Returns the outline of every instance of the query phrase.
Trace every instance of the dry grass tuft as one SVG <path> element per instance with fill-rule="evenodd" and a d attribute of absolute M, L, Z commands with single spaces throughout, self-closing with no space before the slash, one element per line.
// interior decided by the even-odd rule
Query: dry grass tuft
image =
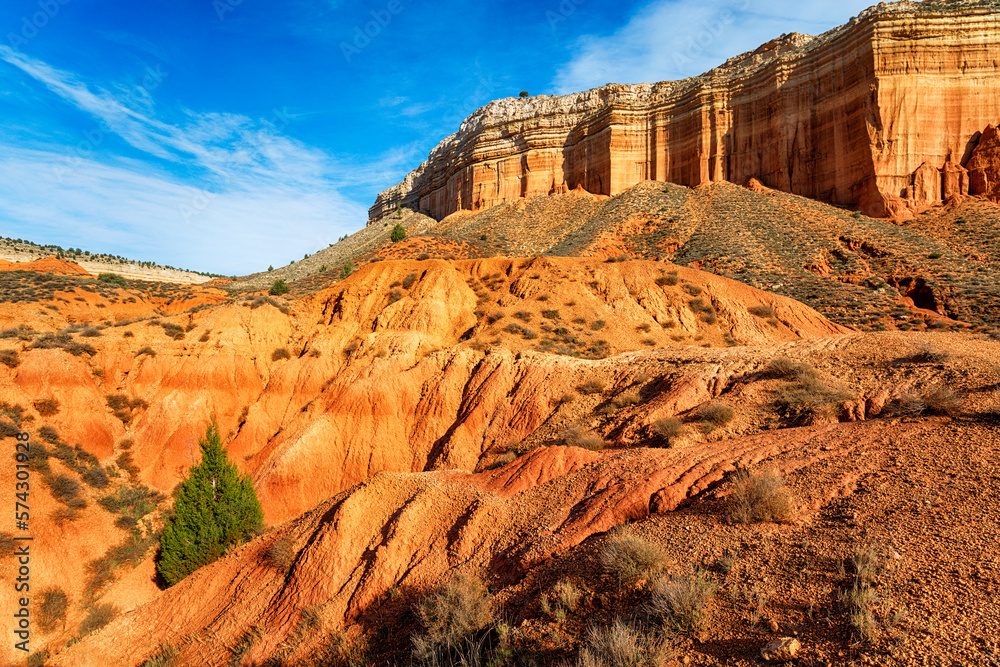
<path fill-rule="evenodd" d="M 279 570 L 288 571 L 294 561 L 295 555 L 294 547 L 292 541 L 286 537 L 273 541 L 266 553 L 266 557 L 268 564 Z"/>
<path fill-rule="evenodd" d="M 659 578 L 652 587 L 650 600 L 646 603 L 646 611 L 666 626 L 685 632 L 695 632 L 704 628 L 708 618 L 706 607 L 718 588 L 715 582 L 703 571 L 697 570 L 690 574 Z"/>
<path fill-rule="evenodd" d="M 663 550 L 657 545 L 637 535 L 630 526 L 613 528 L 608 540 L 600 553 L 600 561 L 604 571 L 615 576 L 621 584 L 631 583 L 643 578 L 647 578 L 661 567 L 664 557 Z"/>
<path fill-rule="evenodd" d="M 594 451 L 598 451 L 602 450 L 607 446 L 607 442 L 599 435 L 595 432 L 579 424 L 572 424 L 563 431 L 561 436 L 566 446 L 577 447 Z"/>
<path fill-rule="evenodd" d="M 604 628 L 593 626 L 589 629 L 586 644 L 579 653 L 577 667 L 664 667 L 672 661 L 673 655 L 667 643 L 654 634 L 648 634 L 630 626 L 617 617 L 610 626 Z"/>
<path fill-rule="evenodd" d="M 742 524 L 768 522 L 785 523 L 791 520 L 793 513 L 793 503 L 781 477 L 772 471 L 762 471 L 752 475 L 747 470 L 739 469 L 732 478 L 733 489 L 726 502 L 726 515 L 730 522 Z"/>
<path fill-rule="evenodd" d="M 652 432 L 663 440 L 664 444 L 668 447 L 672 447 L 677 439 L 683 432 L 683 423 L 677 418 L 671 417 L 658 420 L 651 425 Z"/>
<path fill-rule="evenodd" d="M 424 598 L 417 604 L 415 612 L 424 630 L 413 637 L 414 648 L 413 655 L 417 660 L 426 664 L 439 664 L 442 653 L 447 654 L 453 649 L 461 649 L 475 643 L 475 635 L 495 623 L 491 599 L 483 582 L 474 576 L 460 573 L 446 584 Z"/>

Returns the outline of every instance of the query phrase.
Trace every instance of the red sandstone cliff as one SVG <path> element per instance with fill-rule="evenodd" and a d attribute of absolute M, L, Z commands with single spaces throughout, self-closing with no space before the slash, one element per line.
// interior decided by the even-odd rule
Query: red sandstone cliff
<path fill-rule="evenodd" d="M 402 205 L 440 218 L 459 210 L 477 210 L 521 198 L 580 189 L 613 196 L 643 180 L 662 180 L 689 186 L 724 180 L 742 184 L 755 177 L 770 187 L 841 205 L 855 206 L 875 217 L 894 216 L 968 194 L 988 194 L 965 170 L 983 129 L 997 120 L 994 108 L 1000 86 L 996 65 L 1000 51 L 1000 11 L 986 3 L 898 3 L 871 8 L 848 24 L 817 37 L 794 34 L 769 43 L 699 77 L 676 82 L 630 85 L 613 84 L 574 95 L 496 100 L 474 113 L 401 183 L 381 193 L 369 213 L 374 222 Z"/>

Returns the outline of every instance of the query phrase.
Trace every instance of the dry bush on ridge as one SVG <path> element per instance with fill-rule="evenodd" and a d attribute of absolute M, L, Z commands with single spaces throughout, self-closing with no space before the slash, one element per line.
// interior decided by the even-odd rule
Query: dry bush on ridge
<path fill-rule="evenodd" d="M 577 390 L 580 394 L 585 395 L 601 394 L 605 391 L 605 386 L 603 382 L 598 380 L 592 380 L 582 384 L 577 387 Z"/>
<path fill-rule="evenodd" d="M 294 561 L 295 553 L 293 545 L 291 540 L 285 537 L 274 541 L 267 550 L 266 557 L 268 564 L 282 571 L 287 571 L 291 566 Z"/>
<path fill-rule="evenodd" d="M 711 401 L 698 410 L 697 415 L 702 422 L 706 431 L 710 432 L 731 422 L 735 416 L 735 411 L 727 405 L 718 401 Z"/>
<path fill-rule="evenodd" d="M 102 628 L 112 621 L 118 615 L 119 609 L 111 604 L 98 604 L 90 609 L 89 613 L 81 624 L 79 630 L 80 636 L 85 636 Z"/>
<path fill-rule="evenodd" d="M 753 315 L 765 319 L 773 318 L 776 315 L 772 307 L 761 305 L 751 307 L 747 310 Z"/>
<path fill-rule="evenodd" d="M 289 351 L 285 348 L 278 348 L 273 352 L 271 357 L 272 361 L 277 361 L 281 360 L 290 359 L 291 355 Z"/>
<path fill-rule="evenodd" d="M 594 451 L 598 451 L 602 450 L 607 446 L 607 442 L 599 435 L 593 431 L 579 424 L 571 424 L 560 434 L 566 446 L 577 447 Z"/>
<path fill-rule="evenodd" d="M 618 409 L 639 404 L 642 400 L 638 392 L 634 390 L 621 393 L 613 399 L 612 398 L 611 404 Z"/>
<path fill-rule="evenodd" d="M 766 522 L 784 523 L 791 519 L 793 512 L 792 500 L 781 477 L 772 471 L 761 471 L 753 475 L 748 470 L 740 469 L 732 477 L 733 489 L 726 501 L 726 515 L 730 522 L 744 524 Z"/>
<path fill-rule="evenodd" d="M 36 411 L 43 417 L 53 416 L 59 412 L 59 401 L 54 398 L 50 398 L 48 399 L 40 399 L 33 402 Z"/>
<path fill-rule="evenodd" d="M 697 570 L 689 574 L 665 576 L 658 579 L 652 585 L 651 596 L 646 605 L 646 611 L 664 625 L 685 632 L 695 632 L 704 628 L 708 618 L 706 607 L 718 588 L 715 582 L 703 571 Z"/>
<path fill-rule="evenodd" d="M 600 561 L 604 571 L 615 576 L 621 584 L 631 583 L 643 578 L 647 578 L 661 567 L 664 557 L 663 550 L 657 545 L 635 534 L 633 528 L 619 526 L 612 530 L 608 540 L 600 553 Z"/>
<path fill-rule="evenodd" d="M 652 424 L 651 429 L 654 434 L 661 438 L 667 447 L 671 447 L 683 431 L 683 423 L 677 418 L 671 417 L 658 420 Z"/>
<path fill-rule="evenodd" d="M 821 419 L 832 419 L 837 416 L 837 412 L 843 403 L 851 399 L 854 395 L 839 383 L 823 378 L 815 368 L 806 364 L 796 364 L 792 362 L 773 360 L 766 372 L 773 377 L 788 377 L 788 375 L 778 376 L 778 372 L 793 373 L 794 381 L 779 389 L 776 402 L 785 417 L 797 423 L 811 423 Z"/>

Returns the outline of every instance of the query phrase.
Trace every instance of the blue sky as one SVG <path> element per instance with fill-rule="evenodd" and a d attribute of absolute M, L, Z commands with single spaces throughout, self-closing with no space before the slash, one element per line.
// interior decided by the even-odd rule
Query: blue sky
<path fill-rule="evenodd" d="M 675 79 L 699 74 L 784 32 L 820 33 L 857 15 L 869 2 L 702 0 L 603 3 L 595 0 L 488 1 L 469 3 L 416 0 L 4 0 L 0 9 L 0 234 L 224 274 L 243 274 L 289 263 L 363 227 L 376 193 L 400 180 L 471 112 L 491 100 L 519 94 L 564 94 L 613 82 L 630 83 Z"/>

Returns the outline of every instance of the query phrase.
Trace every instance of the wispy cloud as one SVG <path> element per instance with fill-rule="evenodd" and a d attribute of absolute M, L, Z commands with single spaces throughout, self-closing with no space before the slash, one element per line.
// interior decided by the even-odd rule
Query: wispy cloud
<path fill-rule="evenodd" d="M 786 32 L 818 33 L 844 22 L 870 5 L 870 0 L 848 0 L 832 4 L 825 0 L 780 1 L 762 4 L 753 0 L 657 0 L 639 9 L 625 25 L 609 35 L 581 37 L 577 40 L 572 60 L 562 67 L 552 83 L 560 95 L 585 90 L 608 83 L 637 83 L 679 79 L 697 75 L 715 67 L 734 55 L 751 50 Z M 588 6 L 582 5 L 576 13 L 586 12 Z M 566 22 L 575 20 L 571 15 Z"/>
<path fill-rule="evenodd" d="M 268 119 L 253 119 L 233 113 L 200 113 L 182 109 L 168 122 L 155 113 L 154 95 L 144 86 L 139 90 L 94 87 L 71 73 L 0 46 L 0 60 L 12 65 L 71 106 L 93 118 L 96 137 L 109 133 L 121 138 L 142 157 L 134 159 L 54 145 L 43 147 L 5 146 L 0 155 L 0 214 L 12 225 L 47 231 L 44 241 L 95 248 L 99 240 L 140 254 L 146 247 L 156 260 L 225 273 L 245 273 L 298 258 L 365 224 L 367 208 L 343 194 L 346 189 L 363 188 L 371 192 L 398 175 L 413 157 L 413 150 L 399 149 L 365 162 L 330 155 L 283 134 L 295 115 L 278 110 Z M 84 230 L 87 238 L 72 240 L 66 230 Z"/>

